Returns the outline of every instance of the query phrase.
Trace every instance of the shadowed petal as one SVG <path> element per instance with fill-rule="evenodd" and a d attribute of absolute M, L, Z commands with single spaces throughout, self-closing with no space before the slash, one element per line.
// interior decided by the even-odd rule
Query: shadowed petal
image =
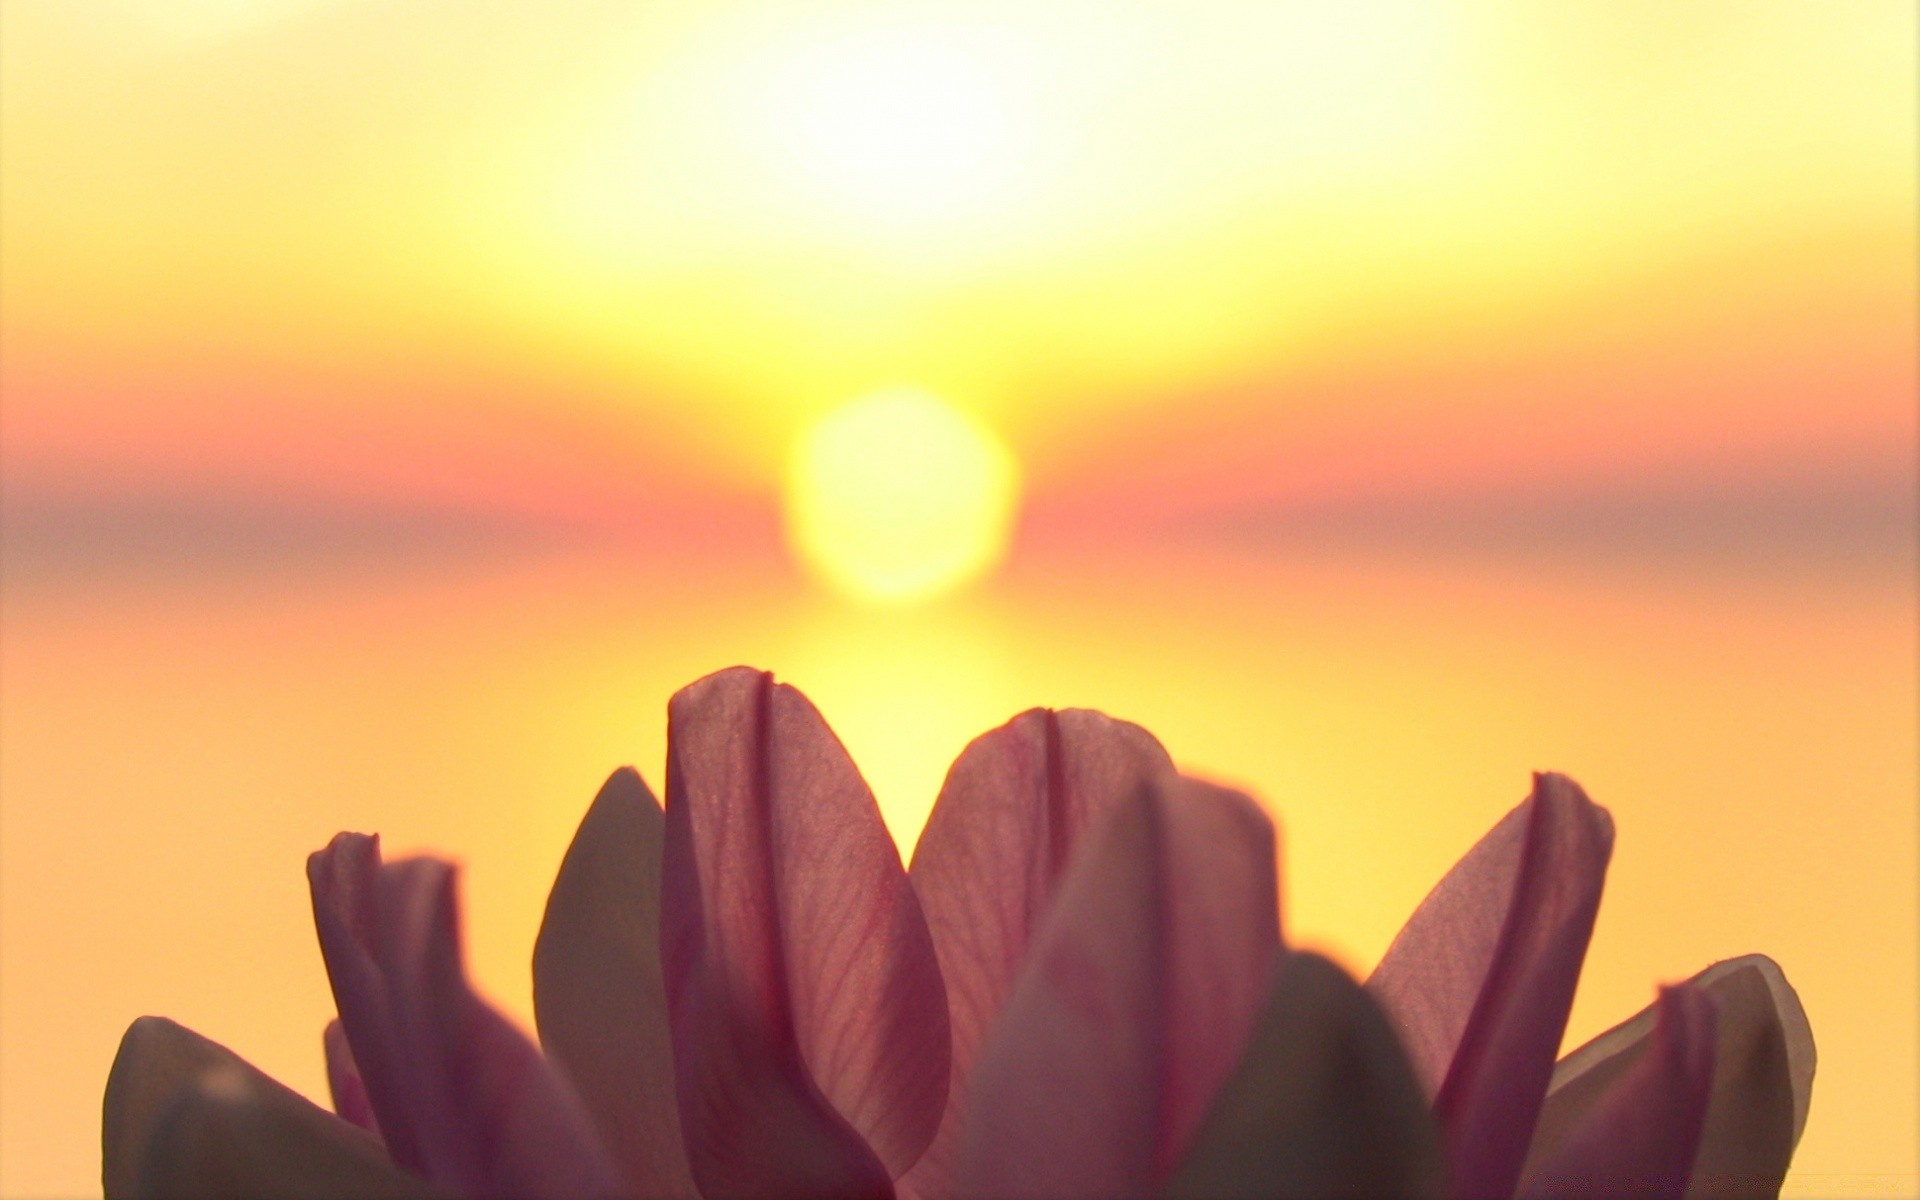
<path fill-rule="evenodd" d="M 1612 820 L 1563 775 L 1536 774 L 1532 795 L 1491 830 L 1431 892 L 1393 942 L 1367 985 L 1406 1046 L 1416 1071 L 1434 1095 L 1434 1108 L 1447 1146 L 1452 1191 L 1463 1196 L 1511 1196 L 1530 1143 L 1595 919 L 1613 838 Z"/>
<path fill-rule="evenodd" d="M 800 693 L 762 673 L 736 667 L 705 678 L 676 694 L 669 707 L 669 754 L 662 894 L 662 936 L 682 1124 L 693 1174 L 704 1196 L 890 1195 L 892 1179 L 910 1167 L 934 1134 L 947 1090 L 949 1039 L 946 1000 L 926 923 L 869 789 L 816 710 Z"/>
<path fill-rule="evenodd" d="M 645 1197 L 696 1196 L 682 1144 L 659 948 L 663 816 L 658 803 L 632 768 L 621 768 L 606 781 L 580 825 L 552 889 L 533 955 L 535 1017 L 544 1049 L 566 1069 L 636 1191 Z"/>
<path fill-rule="evenodd" d="M 1715 1071 L 1715 1005 L 1703 988 L 1683 985 L 1662 990 L 1645 1035 L 1635 1039 L 1630 1051 L 1595 1060 L 1591 1069 L 1559 1078 L 1545 1105 L 1520 1189 L 1520 1196 L 1604 1198 L 1630 1195 L 1655 1200 L 1681 1200 L 1699 1147 Z"/>
<path fill-rule="evenodd" d="M 105 1200 L 124 1200 L 135 1195 L 145 1149 L 156 1122 L 181 1089 L 209 1068 L 243 1063 L 233 1052 L 165 1018 L 145 1015 L 132 1023 L 124 1034 L 111 1069 L 104 1095 L 102 1129 L 102 1178 Z"/>
<path fill-rule="evenodd" d="M 1775 964 L 1764 956 L 1753 955 L 1717 963 L 1682 985 L 1712 999 L 1717 1013 L 1711 1093 L 1686 1195 L 1690 1197 L 1736 1197 L 1778 1194 L 1805 1119 L 1815 1063 L 1811 1033 L 1797 997 Z M 1539 1160 L 1588 1119 L 1594 1107 L 1643 1056 L 1656 1028 L 1657 1006 L 1652 1006 L 1573 1051 L 1556 1067 L 1527 1171 L 1535 1173 Z"/>
<path fill-rule="evenodd" d="M 529 1040 L 467 987 L 460 955 L 451 866 L 424 858 L 382 867 L 376 838 L 344 833 L 308 860 L 316 920 L 342 1026 L 382 1134 L 396 1162 L 438 1184 L 473 1197 L 604 1197 L 624 1190 L 577 1098 Z"/>
<path fill-rule="evenodd" d="M 1173 774 L 1173 765 L 1160 745 L 1142 728 L 1091 711 L 1034 709 L 973 741 L 952 766 L 915 850 L 910 875 L 933 938 L 947 992 L 952 1034 L 952 1082 L 938 1134 L 903 1183 L 920 1197 L 942 1198 L 951 1192 L 953 1162 L 969 1092 L 969 1073 L 983 1035 L 999 1012 L 1032 935 L 1086 826 L 1155 777 Z"/>
<path fill-rule="evenodd" d="M 400 1032 L 419 1105 L 416 1128 L 433 1180 L 471 1197 L 564 1198 L 610 1197 L 626 1190 L 572 1087 L 552 1069 L 533 1042 L 468 987 L 461 956 L 452 866 L 421 857 L 385 866 L 380 877 L 381 926 L 377 957 L 392 990 L 394 1026 Z"/>
<path fill-rule="evenodd" d="M 101 1129 L 101 1184 L 108 1200 L 136 1197 L 424 1196 L 432 1194 L 426 1184 L 395 1167 L 374 1137 L 312 1104 L 253 1068 L 230 1050 L 162 1017 L 141 1017 L 128 1028 L 109 1074 Z"/>
<path fill-rule="evenodd" d="M 1778 1194 L 1807 1119 L 1816 1064 L 1816 1052 L 1808 1019 L 1797 995 L 1775 962 L 1762 955 L 1750 955 L 1716 964 L 1694 979 L 1718 1004 L 1717 1071 L 1688 1197 L 1737 1197 Z"/>
<path fill-rule="evenodd" d="M 1191 781 L 1170 779 L 1135 791 L 1087 836 L 1033 942 L 1000 1018 L 981 1046 L 959 1159 L 956 1194 L 983 1197 L 1116 1197 L 1146 1195 L 1155 1190 L 1182 1153 L 1246 1043 L 1279 948 L 1273 834 L 1265 817 L 1247 797 Z"/>
<path fill-rule="evenodd" d="M 1271 988 L 1241 1060 L 1224 1085 L 1165 1193 L 1172 1200 L 1321 1200 L 1328 1198 L 1439 1197 L 1445 1180 L 1439 1144 L 1424 1095 L 1392 1031 L 1366 992 L 1337 966 L 1313 953 L 1287 954 L 1273 971 Z"/>
<path fill-rule="evenodd" d="M 378 1136 L 378 1127 L 362 1078 L 354 1061 L 341 1023 L 337 1019 L 329 1022 L 324 1031 L 323 1043 L 331 1097 L 336 1115 Z"/>
<path fill-rule="evenodd" d="M 230 1063 L 208 1067 L 183 1087 L 157 1123 L 141 1171 L 138 1193 L 149 1200 L 402 1200 L 442 1196 L 423 1181 L 393 1165 L 374 1136 L 320 1108 L 244 1064 Z"/>

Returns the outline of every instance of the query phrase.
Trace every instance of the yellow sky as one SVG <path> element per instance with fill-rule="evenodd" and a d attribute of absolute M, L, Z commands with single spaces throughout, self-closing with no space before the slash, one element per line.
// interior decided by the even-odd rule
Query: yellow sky
<path fill-rule="evenodd" d="M 1607 288 L 1680 263 L 1700 274 L 1754 260 L 1806 275 L 1860 274 L 1832 245 L 1885 262 L 1909 239 L 1911 19 L 1904 5 L 1656 4 L 1124 4 L 402 5 L 81 0 L 8 6 L 5 284 L 16 341 L 78 355 L 221 362 L 238 353 L 309 365 L 476 357 L 544 375 L 607 377 L 639 409 L 707 408 L 713 468 L 765 479 L 801 420 L 882 385 L 925 386 L 1001 424 L 1024 450 L 1053 439 L 1080 415 L 1424 340 L 1488 343 Z"/>

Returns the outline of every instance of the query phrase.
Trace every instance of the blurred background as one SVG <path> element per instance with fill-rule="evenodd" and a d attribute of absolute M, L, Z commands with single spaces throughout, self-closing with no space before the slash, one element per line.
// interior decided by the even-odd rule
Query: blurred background
<path fill-rule="evenodd" d="M 1435 879 L 1526 791 L 1531 769 L 1568 771 L 1616 815 L 1618 844 L 1569 1046 L 1720 957 L 1767 951 L 1799 986 L 1820 1043 L 1819 1080 L 1791 1191 L 1835 1195 L 1917 1191 L 1916 708 L 1916 15 L 1910 3 L 1604 0 L 776 3 L 434 0 L 7 0 L 0 54 L 3 576 L 0 595 L 0 1194 L 97 1195 L 99 1095 L 121 1030 L 140 1013 L 171 1014 L 317 1098 L 329 995 L 310 925 L 303 857 L 344 827 L 462 860 L 470 963 L 484 990 L 525 1020 L 530 949 L 550 879 L 596 785 L 623 762 L 660 787 L 666 698 L 708 670 L 748 661 L 799 685 L 845 739 L 907 854 L 951 759 L 970 738 L 1032 705 L 1091 705 L 1148 725 L 1186 769 L 1253 790 L 1281 827 L 1287 933 L 1365 973 Z"/>

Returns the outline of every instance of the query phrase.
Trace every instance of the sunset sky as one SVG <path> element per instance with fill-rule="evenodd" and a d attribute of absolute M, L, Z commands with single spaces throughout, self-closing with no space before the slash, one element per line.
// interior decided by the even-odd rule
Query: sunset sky
<path fill-rule="evenodd" d="M 483 989 L 524 1019 L 532 938 L 559 856 L 600 779 L 630 761 L 659 788 L 666 697 L 710 669 L 751 661 L 807 691 L 848 744 L 907 854 L 948 763 L 969 738 L 1036 704 L 1097 706 L 1149 726 L 1186 770 L 1247 787 L 1279 823 L 1287 935 L 1365 973 L 1428 886 L 1548 768 L 1569 772 L 1615 814 L 1620 839 L 1570 1045 L 1641 1008 L 1656 985 L 1749 950 L 1772 954 L 1803 993 L 1822 1056 L 1795 1194 L 1861 1195 L 1889 1179 L 1920 1187 L 1920 865 L 1916 515 L 1920 32 L 1911 3 L 1604 0 L 776 3 L 433 0 L 7 0 L 0 51 L 0 1195 L 98 1194 L 98 1098 L 120 1031 L 142 1012 L 171 1014 L 316 1097 L 329 998 L 306 907 L 303 856 L 344 827 L 462 860 L 472 963 Z M 926 430 L 926 457 L 870 453 L 894 429 Z"/>

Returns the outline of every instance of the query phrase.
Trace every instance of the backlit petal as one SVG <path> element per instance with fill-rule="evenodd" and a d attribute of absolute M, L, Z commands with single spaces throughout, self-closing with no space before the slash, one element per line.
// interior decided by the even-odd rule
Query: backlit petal
<path fill-rule="evenodd" d="M 659 947 L 663 817 L 659 804 L 636 772 L 624 767 L 606 781 L 580 825 L 553 886 L 534 951 L 534 1006 L 543 1049 L 565 1068 L 635 1190 L 642 1196 L 696 1196 L 682 1143 Z"/>
<path fill-rule="evenodd" d="M 626 1191 L 576 1094 L 525 1035 L 472 991 L 464 976 L 452 866 L 421 857 L 386 865 L 380 877 L 382 922 L 377 956 L 390 985 L 395 1017 L 419 1105 L 416 1128 L 432 1179 L 468 1196 L 552 1200 L 612 1196 Z"/>
<path fill-rule="evenodd" d="M 397 1163 L 442 1186 L 472 1197 L 598 1197 L 625 1191 L 576 1095 L 527 1038 L 469 989 L 462 964 L 451 866 L 425 858 L 382 866 L 376 838 L 344 833 L 308 861 L 316 921 L 343 1028 L 382 1134 Z"/>
<path fill-rule="evenodd" d="M 1184 779 L 1136 790 L 1090 832 L 1087 846 L 1072 860 L 1054 906 L 1043 920 L 1001 1015 L 981 1046 L 959 1159 L 957 1194 L 978 1197 L 1119 1197 L 1151 1194 L 1176 1163 L 1246 1044 L 1279 946 L 1273 834 L 1264 814 L 1245 796 Z"/>
<path fill-rule="evenodd" d="M 1711 998 L 1717 1013 L 1711 1093 L 1686 1195 L 1693 1197 L 1771 1196 L 1779 1191 L 1806 1115 L 1814 1068 L 1814 1049 L 1804 1010 L 1776 964 L 1760 954 L 1720 962 L 1690 979 L 1684 987 Z M 1657 1008 L 1652 1006 L 1568 1054 L 1556 1067 L 1528 1167 L 1531 1174 L 1541 1158 L 1585 1120 L 1593 1107 L 1642 1056 L 1656 1028 Z"/>
<path fill-rule="evenodd" d="M 378 937 L 381 857 L 377 835 L 339 833 L 326 847 L 308 857 L 308 875 L 317 933 L 343 1030 L 383 1138 L 395 1163 L 424 1176 L 428 1166 L 417 1142 L 414 1117 L 419 1101 L 412 1091 L 414 1076 L 404 1065 L 386 976 L 375 958 Z"/>
<path fill-rule="evenodd" d="M 1510 1196 L 1525 1158 L 1594 924 L 1613 838 L 1611 818 L 1562 775 L 1536 775 L 1532 795 L 1491 830 L 1430 893 L 1392 944 L 1367 985 L 1406 1046 L 1416 1070 L 1434 1095 L 1434 1108 L 1447 1146 L 1452 1190 L 1462 1196 Z"/>
<path fill-rule="evenodd" d="M 1274 970 L 1271 987 L 1241 1060 L 1222 1088 L 1165 1194 L 1173 1200 L 1270 1200 L 1440 1196 L 1445 1179 L 1438 1141 L 1423 1092 L 1389 1026 L 1365 991 L 1334 964 L 1310 952 L 1287 954 Z"/>
<path fill-rule="evenodd" d="M 1520 1189 L 1521 1196 L 1603 1198 L 1629 1195 L 1654 1200 L 1681 1200 L 1699 1147 L 1715 1072 L 1715 1016 L 1713 999 L 1695 985 L 1662 989 L 1649 1029 L 1620 1052 L 1597 1059 L 1587 1069 L 1559 1078 L 1544 1107 Z"/>
<path fill-rule="evenodd" d="M 677 694 L 669 706 L 669 753 L 662 895 L 663 946 L 683 1130 L 694 1177 L 706 1197 L 891 1195 L 891 1180 L 911 1167 L 935 1132 L 947 1090 L 949 1041 L 946 999 L 927 925 L 869 789 L 819 714 L 803 696 L 760 672 L 737 667 L 705 678 Z"/>
<path fill-rule="evenodd" d="M 1091 711 L 1034 709 L 973 741 L 953 764 L 916 848 L 910 874 L 933 938 L 947 992 L 952 1032 L 952 1079 L 939 1133 L 904 1182 L 919 1197 L 940 1198 L 951 1192 L 953 1161 L 969 1091 L 970 1068 L 986 1030 L 997 1016 L 1034 931 L 1052 899 L 1071 854 L 1088 825 L 1153 778 L 1173 773 L 1173 765 L 1160 745 L 1142 728 Z"/>

